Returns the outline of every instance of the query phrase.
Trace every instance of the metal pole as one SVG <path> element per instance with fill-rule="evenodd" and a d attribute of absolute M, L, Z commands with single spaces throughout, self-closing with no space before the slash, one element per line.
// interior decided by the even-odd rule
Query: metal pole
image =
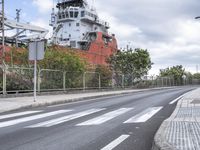
<path fill-rule="evenodd" d="M 36 97 L 37 95 L 36 94 L 36 90 L 37 82 L 36 84 L 37 80 L 37 61 L 35 58 L 34 63 L 34 101 L 35 103 L 37 99 Z"/>
<path fill-rule="evenodd" d="M 34 67 L 34 102 L 38 101 L 37 100 L 37 53 L 38 47 L 38 43 L 36 40 L 36 47 L 35 54 Z"/>
<path fill-rule="evenodd" d="M 87 89 L 86 88 L 86 83 L 85 78 L 86 72 L 84 72 L 83 77 L 83 90 Z"/>
<path fill-rule="evenodd" d="M 2 0 L 2 19 L 1 17 L 2 21 L 2 60 L 3 74 L 3 95 L 6 95 L 6 71 L 5 56 L 5 20 L 4 5 L 4 0 Z"/>
<path fill-rule="evenodd" d="M 20 19 L 20 15 L 21 9 L 16 9 L 16 19 L 18 23 Z M 17 35 L 16 38 L 16 47 L 18 47 L 18 37 Z M 19 30 L 19 29 L 17 29 L 17 34 L 18 36 Z"/>
<path fill-rule="evenodd" d="M 101 89 L 101 76 L 99 72 L 99 89 Z"/>
<path fill-rule="evenodd" d="M 63 74 L 63 90 L 66 91 L 66 71 L 64 71 Z"/>
<path fill-rule="evenodd" d="M 39 67 L 38 74 L 38 91 L 40 94 L 41 89 L 41 85 L 40 87 L 41 81 L 41 71 Z"/>

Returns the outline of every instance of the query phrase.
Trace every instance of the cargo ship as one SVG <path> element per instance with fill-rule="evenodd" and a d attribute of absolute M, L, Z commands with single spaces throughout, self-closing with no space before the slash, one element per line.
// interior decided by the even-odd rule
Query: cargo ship
<path fill-rule="evenodd" d="M 58 0 L 56 4 L 55 8 L 52 9 L 50 24 L 53 29 L 53 33 L 51 41 L 54 45 L 58 45 L 64 47 L 71 48 L 78 53 L 84 58 L 86 59 L 88 63 L 95 65 L 107 65 L 107 58 L 114 53 L 116 53 L 118 48 L 117 45 L 117 41 L 114 34 L 109 34 L 108 29 L 110 28 L 109 23 L 100 19 L 98 15 L 94 6 L 90 6 L 86 0 Z"/>

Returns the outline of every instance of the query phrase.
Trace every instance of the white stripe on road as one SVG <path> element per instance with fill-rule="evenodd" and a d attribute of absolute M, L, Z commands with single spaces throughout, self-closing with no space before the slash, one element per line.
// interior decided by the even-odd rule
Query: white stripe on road
<path fill-rule="evenodd" d="M 98 125 L 110 120 L 116 117 L 129 111 L 133 109 L 134 108 L 122 108 L 117 110 L 116 110 L 105 114 L 96 118 L 94 118 L 85 122 L 78 124 L 76 125 L 79 126 L 83 126 L 94 125 Z"/>
<path fill-rule="evenodd" d="M 22 123 L 34 120 L 43 118 L 51 116 L 60 114 L 72 111 L 73 110 L 58 110 L 60 111 L 56 111 L 42 114 L 32 116 L 18 119 L 13 120 L 9 121 L 1 122 L 0 124 L 0 128 L 5 127 L 11 126 L 14 125 L 21 123 Z"/>
<path fill-rule="evenodd" d="M 37 113 L 41 112 L 43 111 L 24 111 L 26 112 L 15 113 L 11 114 L 3 115 L 0 116 L 0 121 L 2 119 L 6 119 L 14 117 L 17 117 L 25 115 Z"/>
<path fill-rule="evenodd" d="M 140 113 L 126 121 L 123 123 L 141 123 L 145 122 L 155 115 L 156 113 L 160 111 L 163 107 L 151 107 L 153 108 L 148 108 L 148 109 Z"/>
<path fill-rule="evenodd" d="M 116 147 L 130 136 L 131 135 L 121 135 L 121 136 L 109 144 L 100 150 L 111 150 L 115 148 Z"/>
<path fill-rule="evenodd" d="M 37 124 L 30 126 L 26 127 L 28 128 L 32 128 L 43 127 L 49 127 L 63 123 L 69 121 L 82 117 L 88 115 L 104 110 L 106 109 L 104 108 L 100 109 L 93 109 L 81 112 L 75 114 L 69 115 L 55 119 L 47 121 Z"/>
<path fill-rule="evenodd" d="M 180 100 L 185 94 L 181 96 L 180 96 L 174 100 L 169 103 L 171 105 Z"/>

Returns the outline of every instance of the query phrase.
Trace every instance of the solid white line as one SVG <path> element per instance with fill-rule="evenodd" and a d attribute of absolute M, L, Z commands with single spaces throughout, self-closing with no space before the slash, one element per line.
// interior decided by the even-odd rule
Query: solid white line
<path fill-rule="evenodd" d="M 131 135 L 121 135 L 121 136 L 109 144 L 100 150 L 111 150 L 115 148 L 116 147 L 130 136 Z"/>
<path fill-rule="evenodd" d="M 15 113 L 11 114 L 3 115 L 0 116 L 0 119 L 9 119 L 7 118 L 17 117 L 25 115 L 37 113 L 42 112 L 43 111 L 24 111 L 26 112 Z"/>
<path fill-rule="evenodd" d="M 75 114 L 69 115 L 55 119 L 43 122 L 33 125 L 27 127 L 27 128 L 31 128 L 44 127 L 49 127 L 63 123 L 69 121 L 82 117 L 88 115 L 104 110 L 106 109 L 104 108 L 100 109 L 93 109 L 81 112 Z"/>
<path fill-rule="evenodd" d="M 169 103 L 171 105 L 180 100 L 180 99 L 186 94 L 182 95 L 177 98 Z"/>
<path fill-rule="evenodd" d="M 13 120 L 9 121 L 1 122 L 0 124 L 0 128 L 5 127 L 11 126 L 14 125 L 21 123 L 22 123 L 34 120 L 43 118 L 55 115 L 64 113 L 72 111 L 73 110 L 58 110 L 60 111 L 56 111 L 42 114 L 32 116 L 18 119 Z"/>
<path fill-rule="evenodd" d="M 156 113 L 160 111 L 163 107 L 151 107 L 153 108 L 148 108 L 148 109 L 140 113 L 126 121 L 123 123 L 141 123 L 145 122 L 155 115 Z"/>
<path fill-rule="evenodd" d="M 129 111 L 133 109 L 134 108 L 123 108 L 116 110 L 105 114 L 101 116 L 97 117 L 82 123 L 76 125 L 79 126 L 83 126 L 94 125 L 98 125 L 110 120 L 116 117 Z"/>

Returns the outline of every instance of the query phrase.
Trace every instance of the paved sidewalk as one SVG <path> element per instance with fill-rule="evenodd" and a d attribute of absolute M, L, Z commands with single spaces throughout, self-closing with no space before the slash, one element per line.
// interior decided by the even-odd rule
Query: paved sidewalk
<path fill-rule="evenodd" d="M 135 90 L 124 90 L 112 91 L 96 92 L 84 93 L 68 94 L 56 95 L 38 96 L 37 98 L 37 102 L 33 102 L 33 97 L 24 97 L 6 98 L 0 98 L 0 113 L 9 111 L 14 110 L 25 108 L 33 107 L 50 105 L 76 101 L 83 100 L 90 98 L 96 98 L 106 96 L 117 95 L 135 92 L 139 92 L 144 91 L 151 90 L 153 89 L 143 89 L 137 90 L 133 89 Z"/>
<path fill-rule="evenodd" d="M 157 133 L 154 140 L 154 145 L 153 150 L 200 150 L 200 88 L 186 94 L 180 99 L 174 112 L 171 117 L 164 121 Z"/>

